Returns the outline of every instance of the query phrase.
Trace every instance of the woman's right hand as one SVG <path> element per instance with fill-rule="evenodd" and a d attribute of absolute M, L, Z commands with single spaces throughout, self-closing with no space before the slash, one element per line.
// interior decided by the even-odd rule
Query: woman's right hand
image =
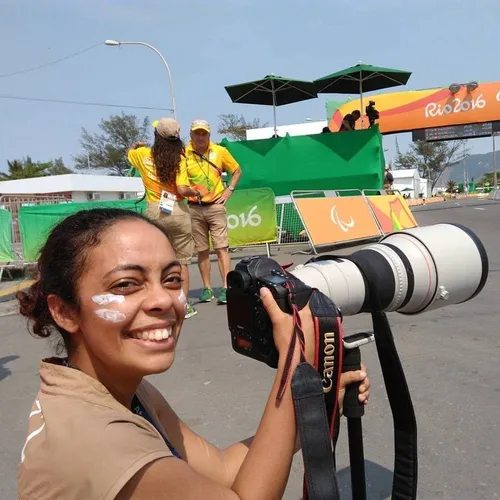
<path fill-rule="evenodd" d="M 264 306 L 272 322 L 274 342 L 279 354 L 280 364 L 286 359 L 294 329 L 294 323 L 293 316 L 282 311 L 271 292 L 268 288 L 264 287 L 260 289 L 260 296 Z M 314 334 L 314 325 L 311 311 L 307 304 L 299 313 L 305 340 L 305 355 L 306 359 L 310 364 L 314 364 L 315 349 Z M 295 352 L 297 360 L 299 359 L 300 345 L 297 338 Z"/>

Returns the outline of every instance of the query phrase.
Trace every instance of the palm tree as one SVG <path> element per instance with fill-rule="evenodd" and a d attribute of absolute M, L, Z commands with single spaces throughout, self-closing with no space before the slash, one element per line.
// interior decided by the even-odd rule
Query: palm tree
<path fill-rule="evenodd" d="M 17 160 L 7 161 L 8 169 L 8 173 L 0 172 L 0 180 L 12 180 L 46 176 L 51 175 L 55 175 L 67 173 L 71 173 L 72 171 L 64 166 L 62 159 L 60 159 L 43 163 L 32 161 L 30 156 L 27 156 L 27 158 L 22 160 Z"/>
<path fill-rule="evenodd" d="M 457 187 L 457 183 L 453 180 L 449 180 L 447 183 L 447 187 L 446 191 L 449 193 L 454 193 Z"/>

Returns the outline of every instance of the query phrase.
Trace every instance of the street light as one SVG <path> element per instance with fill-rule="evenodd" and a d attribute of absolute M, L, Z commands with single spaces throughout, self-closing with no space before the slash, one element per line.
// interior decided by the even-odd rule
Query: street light
<path fill-rule="evenodd" d="M 173 86 L 171 74 L 169 66 L 166 60 L 160 52 L 156 48 L 149 44 L 144 42 L 130 42 L 126 41 L 106 40 L 104 43 L 108 46 L 133 45 L 140 45 L 145 46 L 149 48 L 155 52 L 162 60 L 166 68 L 168 73 L 170 90 L 171 100 L 171 106 L 173 114 L 175 119 L 177 120 L 175 103 Z"/>

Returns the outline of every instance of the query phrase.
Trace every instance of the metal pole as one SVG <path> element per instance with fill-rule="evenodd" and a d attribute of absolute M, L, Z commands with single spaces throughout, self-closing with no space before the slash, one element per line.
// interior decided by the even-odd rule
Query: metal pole
<path fill-rule="evenodd" d="M 361 115 L 361 129 L 364 129 L 364 120 L 363 115 L 364 117 L 363 104 L 363 92 L 362 77 L 362 73 L 360 70 L 360 83 L 359 81 L 360 89 L 360 103 L 361 111 L 360 109 Z"/>
<path fill-rule="evenodd" d="M 274 81 L 271 79 L 271 88 L 273 100 L 273 107 L 274 127 L 274 135 L 277 136 L 277 129 L 276 110 L 276 97 L 274 85 Z"/>
<path fill-rule="evenodd" d="M 495 133 L 494 131 L 492 135 L 493 149 L 492 161 L 493 163 L 493 181 L 494 189 L 497 189 L 497 176 L 496 161 L 496 157 L 495 138 Z"/>
<path fill-rule="evenodd" d="M 467 175 L 466 166 L 466 160 L 465 149 L 466 147 L 464 142 L 463 146 L 464 154 L 463 158 L 464 162 L 464 194 L 468 195 Z"/>
<path fill-rule="evenodd" d="M 145 46 L 149 48 L 155 52 L 162 60 L 167 70 L 169 81 L 171 100 L 171 106 L 173 114 L 175 119 L 177 119 L 175 102 L 173 85 L 171 73 L 169 66 L 166 60 L 160 52 L 156 48 L 149 44 L 144 42 L 127 42 L 119 41 L 118 44 L 121 45 L 140 45 Z"/>

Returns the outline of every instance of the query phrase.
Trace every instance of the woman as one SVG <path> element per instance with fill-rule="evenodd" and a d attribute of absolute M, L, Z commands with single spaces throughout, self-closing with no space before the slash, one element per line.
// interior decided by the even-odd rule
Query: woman
<path fill-rule="evenodd" d="M 19 499 L 112 500 L 175 499 L 273 499 L 282 497 L 296 448 L 296 429 L 292 396 L 289 387 L 278 407 L 275 402 L 284 362 L 280 363 L 264 414 L 255 436 L 220 451 L 188 428 L 163 397 L 144 377 L 164 372 L 171 367 L 184 318 L 185 298 L 182 288 L 181 267 L 161 225 L 134 212 L 115 209 L 96 209 L 79 212 L 67 218 L 54 228 L 42 250 L 38 264 L 39 277 L 30 290 L 19 294 L 21 313 L 31 320 L 33 333 L 40 337 L 59 336 L 67 356 L 44 359 L 40 365 L 41 388 L 34 403 L 19 471 Z M 272 320 L 274 340 L 281 355 L 287 350 L 293 326 L 291 317 L 281 311 L 268 290 L 263 288 L 261 298 Z M 301 312 L 308 359 L 314 357 L 312 317 L 307 307 Z M 352 372 L 343 377 L 342 385 L 361 380 L 359 400 L 367 403 L 369 383 L 364 372 Z M 299 360 L 297 351 L 291 369 Z"/>
<path fill-rule="evenodd" d="M 172 246 L 182 267 L 184 295 L 188 298 L 189 290 L 189 272 L 188 268 L 194 252 L 194 241 L 192 236 L 191 219 L 186 202 L 178 192 L 176 184 L 176 180 L 184 150 L 184 145 L 179 135 L 180 131 L 180 124 L 172 118 L 162 118 L 154 123 L 154 143 L 151 149 L 145 143 L 139 142 L 132 145 L 127 154 L 130 163 L 139 171 L 144 185 L 147 204 L 146 216 L 156 221 L 162 225 L 167 233 Z M 188 300 L 187 305 L 186 319 L 198 313 Z"/>

